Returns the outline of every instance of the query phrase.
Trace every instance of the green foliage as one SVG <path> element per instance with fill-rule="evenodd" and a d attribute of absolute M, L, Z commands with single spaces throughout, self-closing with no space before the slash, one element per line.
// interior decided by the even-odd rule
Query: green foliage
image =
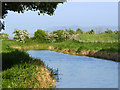
<path fill-rule="evenodd" d="M 84 47 L 82 46 L 81 46 L 77 49 L 77 53 L 80 53 L 82 49 L 83 51 Z"/>
<path fill-rule="evenodd" d="M 43 30 L 39 29 L 34 33 L 34 39 L 38 40 L 40 42 L 46 42 L 47 40 L 46 35 L 47 37 L 47 33 Z"/>
<path fill-rule="evenodd" d="M 71 35 L 75 34 L 75 31 L 70 29 L 69 28 L 68 33 Z"/>
<path fill-rule="evenodd" d="M 2 65 L 3 72 L 2 70 L 2 87 L 5 88 L 34 88 L 35 84 L 39 83 L 35 78 L 35 76 L 33 76 L 33 73 L 36 72 L 36 61 L 38 62 L 37 65 L 43 66 L 42 65 L 43 62 L 38 59 L 34 59 L 29 56 L 30 55 L 23 51 L 13 50 L 14 51 L 9 50 L 12 52 L 2 53 L 3 60 Z"/>
<path fill-rule="evenodd" d="M 63 30 L 56 30 L 58 31 L 53 31 L 54 36 L 55 35 L 54 39 L 55 37 L 56 42 L 60 42 L 64 41 L 68 39 L 70 35 L 68 34 L 70 33 Z"/>
<path fill-rule="evenodd" d="M 2 53 L 2 57 L 3 61 L 2 64 L 3 62 L 2 66 L 3 68 L 1 69 L 4 69 L 11 68 L 13 65 L 22 63 L 31 61 L 33 59 L 31 58 L 30 58 L 28 54 L 23 51 L 20 51 L 17 50 L 13 51 L 9 53 Z M 16 60 L 16 57 L 18 57 L 20 58 L 17 58 L 17 62 Z M 7 57 L 6 58 L 6 56 L 7 56 Z"/>
<path fill-rule="evenodd" d="M 4 40 L 9 39 L 10 39 L 10 36 L 8 34 L 4 33 L 0 33 L 0 39 Z"/>
<path fill-rule="evenodd" d="M 57 5 L 60 3 L 64 3 L 62 2 L 48 2 L 50 3 L 46 2 L 2 2 L 2 8 L 3 12 L 2 10 L 3 14 L 2 13 L 3 19 L 8 12 L 8 10 L 20 13 L 24 13 L 26 9 L 28 12 L 28 10 L 35 11 L 39 11 L 39 15 L 41 13 L 42 14 L 47 13 L 45 14 L 52 15 L 53 15 L 54 12 L 57 7 Z M 17 7 L 14 7 L 15 6 Z"/>
<path fill-rule="evenodd" d="M 120 31 L 117 30 L 113 32 L 116 34 L 120 34 Z"/>
<path fill-rule="evenodd" d="M 28 30 L 22 30 L 24 31 L 20 30 L 14 29 L 16 30 L 12 33 L 15 34 L 14 37 L 14 38 L 16 41 L 24 43 L 25 41 L 25 40 L 30 38 L 30 34 L 26 31 Z"/>
<path fill-rule="evenodd" d="M 76 33 L 83 34 L 83 32 L 79 27 L 76 31 Z"/>
<path fill-rule="evenodd" d="M 88 34 L 95 34 L 94 30 L 93 29 L 89 31 Z"/>
<path fill-rule="evenodd" d="M 107 31 L 104 32 L 106 33 L 110 34 L 113 33 L 111 29 L 110 31 L 107 27 Z"/>

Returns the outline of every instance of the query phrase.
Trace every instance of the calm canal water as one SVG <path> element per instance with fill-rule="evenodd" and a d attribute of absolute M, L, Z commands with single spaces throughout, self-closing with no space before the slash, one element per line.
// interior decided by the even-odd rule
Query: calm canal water
<path fill-rule="evenodd" d="M 118 63 L 116 62 L 111 61 L 107 60 L 100 59 L 89 57 L 78 56 L 74 55 L 70 55 L 56 52 L 47 50 L 31 50 L 27 52 L 32 56 L 32 57 L 41 59 L 44 63 L 50 67 L 55 68 L 53 69 L 58 69 L 59 76 L 58 74 L 57 78 L 59 78 L 58 82 L 55 84 L 58 85 L 57 88 L 118 88 Z"/>

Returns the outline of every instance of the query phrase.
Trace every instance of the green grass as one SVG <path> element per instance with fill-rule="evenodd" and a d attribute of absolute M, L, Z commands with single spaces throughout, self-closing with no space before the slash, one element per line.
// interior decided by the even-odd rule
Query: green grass
<path fill-rule="evenodd" d="M 116 34 L 112 33 L 112 34 L 103 33 L 101 34 L 80 34 L 77 38 L 77 39 L 89 41 L 96 41 L 94 40 L 103 41 L 114 40 L 118 40 L 118 34 Z"/>
<path fill-rule="evenodd" d="M 27 46 L 25 47 L 33 46 L 33 48 L 33 49 L 37 49 L 41 50 L 48 49 L 49 43 L 45 44 L 47 43 L 40 43 L 32 40 L 28 41 L 25 43 L 15 42 L 17 41 L 11 40 L 3 40 L 2 43 L 2 52 L 8 52 L 12 50 L 10 50 L 11 48 L 9 47 L 14 46 L 21 46 L 22 47 Z M 36 48 L 36 45 L 40 45 L 40 47 Z M 30 48 L 27 50 L 32 49 L 32 48 L 31 48 Z"/>
<path fill-rule="evenodd" d="M 61 48 L 65 49 L 63 48 L 76 49 L 76 50 L 80 47 L 82 47 L 82 49 L 87 50 L 98 50 L 98 51 L 102 50 L 112 52 L 118 52 L 118 43 L 117 42 L 113 43 L 98 43 L 100 42 L 96 43 L 82 43 L 75 41 L 67 41 L 65 42 L 59 43 L 55 43 L 51 44 L 52 46 Z M 119 43 L 119 45 L 120 45 L 120 44 Z"/>
<path fill-rule="evenodd" d="M 29 56 L 29 54 L 22 50 L 18 50 L 10 48 L 10 46 L 15 45 L 19 46 L 23 45 L 27 46 L 28 44 L 28 43 L 23 44 L 15 41 L 10 40 L 6 40 L 2 41 L 2 88 L 38 88 L 47 87 L 52 87 L 48 85 L 51 85 L 53 82 L 53 77 L 45 76 L 47 75 L 40 74 L 39 77 L 49 78 L 51 80 L 47 81 L 48 80 L 44 81 L 40 81 L 35 77 L 38 76 L 38 71 L 39 73 L 41 68 L 42 69 L 43 68 L 44 70 L 45 66 L 44 68 L 44 63 L 39 59 L 34 59 Z M 47 71 L 42 71 L 42 73 L 47 73 Z M 36 66 L 37 68 L 38 66 L 39 70 L 36 70 Z M 41 82 L 43 86 L 41 87 L 40 84 Z M 35 43 L 31 44 L 29 43 L 29 45 L 33 45 Z M 37 42 L 36 44 L 38 44 Z"/>
<path fill-rule="evenodd" d="M 10 47 L 13 46 L 30 47 L 29 48 L 25 48 L 25 50 L 32 50 L 30 49 L 35 50 L 47 50 L 49 46 L 52 46 L 57 47 L 61 49 L 67 48 L 71 49 L 75 49 L 76 50 L 81 47 L 85 50 L 92 50 L 105 51 L 114 52 L 118 52 L 119 46 L 117 45 L 120 45 L 118 42 L 110 43 L 106 42 L 102 43 L 99 42 L 95 43 L 90 43 L 84 42 L 86 43 L 79 42 L 75 40 L 69 40 L 64 42 L 52 43 L 39 43 L 34 41 L 30 41 L 23 44 L 24 43 L 15 42 L 17 41 L 5 40 L 7 41 L 3 41 L 2 43 L 2 45 L 3 43 L 2 48 L 4 52 L 9 51 Z M 30 42 L 34 42 L 35 43 L 30 43 Z M 35 46 L 38 45 L 38 47 Z"/>

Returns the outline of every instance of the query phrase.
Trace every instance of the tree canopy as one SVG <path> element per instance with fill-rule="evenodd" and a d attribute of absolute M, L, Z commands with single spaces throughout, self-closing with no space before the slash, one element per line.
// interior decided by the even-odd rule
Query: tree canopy
<path fill-rule="evenodd" d="M 38 15 L 43 14 L 53 15 L 55 10 L 56 9 L 58 4 L 60 3 L 64 3 L 62 2 L 2 2 L 2 19 L 3 19 L 7 16 L 8 12 L 8 11 L 12 11 L 20 13 L 24 13 L 24 12 L 29 10 L 34 11 L 38 11 Z M 2 29 L 4 29 L 4 25 L 2 22 Z"/>

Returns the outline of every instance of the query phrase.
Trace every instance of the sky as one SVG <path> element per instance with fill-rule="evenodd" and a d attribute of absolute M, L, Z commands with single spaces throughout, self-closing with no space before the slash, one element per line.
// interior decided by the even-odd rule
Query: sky
<path fill-rule="evenodd" d="M 37 12 L 31 11 L 27 11 L 23 14 L 20 14 L 15 12 L 9 11 L 9 12 L 6 18 L 4 19 L 5 23 L 5 29 L 3 32 L 7 33 L 11 36 L 13 36 L 12 32 L 16 29 L 25 30 L 25 29 L 32 34 L 38 29 L 41 29 L 48 30 L 53 27 L 61 27 L 66 26 L 64 27 L 75 26 L 83 27 L 98 26 L 118 26 L 118 3 L 116 2 L 66 2 L 62 4 L 59 4 L 55 11 L 53 16 L 46 15 L 38 15 Z M 51 29 L 50 31 L 52 31 Z"/>

